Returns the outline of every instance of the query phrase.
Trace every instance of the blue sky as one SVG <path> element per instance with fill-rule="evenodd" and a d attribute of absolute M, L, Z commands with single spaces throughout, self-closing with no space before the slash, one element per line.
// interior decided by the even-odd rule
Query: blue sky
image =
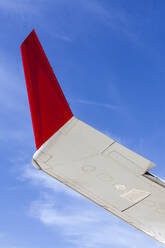
<path fill-rule="evenodd" d="M 130 0 L 69 0 L 0 0 L 0 120 L 1 177 L 1 178 L 0 239 L 0 247 L 7 248 L 114 248 L 122 247 L 127 248 L 162 248 L 160 244 L 116 218 L 112 215 L 76 193 L 32 167 L 31 161 L 35 148 L 32 126 L 19 46 L 34 27 L 41 42 L 75 116 L 115 139 L 122 144 L 158 164 L 151 172 L 165 179 L 165 108 L 165 72 L 164 68 L 165 62 L 165 2 L 153 0 L 140 1 Z"/>

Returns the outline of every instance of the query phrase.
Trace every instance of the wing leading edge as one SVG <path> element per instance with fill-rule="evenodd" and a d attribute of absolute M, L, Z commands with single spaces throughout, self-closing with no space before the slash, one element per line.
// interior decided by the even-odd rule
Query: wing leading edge
<path fill-rule="evenodd" d="M 34 31 L 33 31 L 22 44 L 21 49 L 26 81 L 33 124 L 37 150 L 33 157 L 33 163 L 35 167 L 39 168 L 45 172 L 73 189 L 130 224 L 145 233 L 164 244 L 165 244 L 165 183 L 147 172 L 155 166 L 153 163 L 123 146 L 74 117 L 64 96 L 44 52 Z"/>

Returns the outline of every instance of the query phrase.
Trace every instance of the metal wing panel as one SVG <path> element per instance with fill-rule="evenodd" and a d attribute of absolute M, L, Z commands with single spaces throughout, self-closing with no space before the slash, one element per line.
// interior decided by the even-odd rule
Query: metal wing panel
<path fill-rule="evenodd" d="M 43 171 L 75 190 L 122 219 L 156 239 L 164 243 L 165 234 L 163 228 L 165 231 L 165 220 L 163 206 L 165 206 L 165 188 L 147 178 L 143 175 L 147 170 L 153 164 L 148 160 L 128 149 L 84 123 L 74 117 L 69 121 L 37 151 L 33 158 L 34 164 L 38 164 Z"/>

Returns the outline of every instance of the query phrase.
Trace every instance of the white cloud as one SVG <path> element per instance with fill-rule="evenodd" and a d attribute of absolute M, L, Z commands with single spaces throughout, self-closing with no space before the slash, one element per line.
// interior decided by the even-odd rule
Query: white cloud
<path fill-rule="evenodd" d="M 108 26 L 115 31 L 122 33 L 126 36 L 131 40 L 133 41 L 137 41 L 137 35 L 133 29 L 131 28 L 132 22 L 132 17 L 130 22 L 130 16 L 122 7 L 120 8 L 115 8 L 110 5 L 110 2 L 108 7 L 107 9 L 103 2 L 97 0 L 93 1 L 89 0 L 88 2 L 82 1 L 81 0 L 81 5 L 82 5 L 84 9 L 97 18 L 98 18 L 105 23 L 104 24 Z"/>
<path fill-rule="evenodd" d="M 6 236 L 6 233 L 2 232 L 0 232 L 0 240 Z"/>
<path fill-rule="evenodd" d="M 32 2 L 29 0 L 23 0 L 25 1 L 19 0 L 1 0 L 0 3 L 0 9 L 1 11 L 5 11 L 13 13 L 22 13 L 20 12 L 26 13 L 30 13 L 34 11 L 34 10 L 31 5 Z"/>
<path fill-rule="evenodd" d="M 72 42 L 72 40 L 69 36 L 60 34 L 58 34 L 56 32 L 55 37 L 57 38 L 67 42 Z"/>
<path fill-rule="evenodd" d="M 91 105 L 99 107 L 102 107 L 114 110 L 117 110 L 118 108 L 118 106 L 107 103 L 100 103 L 92 101 L 87 100 L 83 100 L 79 99 L 80 100 L 70 100 L 71 103 L 78 103 L 82 104 Z"/>
<path fill-rule="evenodd" d="M 121 34 L 122 33 L 135 42 L 137 39 L 137 35 L 132 28 L 129 14 L 122 8 L 113 8 L 110 4 L 107 9 L 103 2 L 96 0 L 95 1 L 91 0 L 88 1 L 80 0 L 78 2 L 75 0 L 70 0 L 69 2 L 66 0 L 55 0 L 57 1 L 45 0 L 41 1 L 37 0 L 34 1 L 30 0 L 14 0 L 16 1 L 10 0 L 0 0 L 0 11 L 7 12 L 13 14 L 17 14 L 26 15 L 25 19 L 27 23 L 27 15 L 31 14 L 35 16 L 42 16 L 47 14 L 48 8 L 54 9 L 55 14 L 58 9 L 58 13 L 62 14 L 64 10 L 64 5 L 66 9 L 73 11 L 73 9 L 78 10 L 72 13 L 73 18 L 78 18 L 77 15 L 73 15 L 78 12 L 80 15 L 84 12 L 89 13 L 90 17 L 99 19 L 101 22 L 109 27 L 113 30 Z M 57 37 L 66 41 L 71 41 L 70 37 L 66 35 L 62 35 L 58 34 Z M 72 32 L 77 30 L 80 26 L 76 26 L 76 21 L 74 21 L 74 27 L 72 27 Z M 60 25 L 60 26 L 64 32 L 64 27 Z M 85 28 L 87 28 L 87 24 L 86 26 Z M 54 21 L 53 24 L 54 27 Z M 83 29 L 83 27 L 80 28 Z"/>
<path fill-rule="evenodd" d="M 0 84 L 1 88 L 0 97 L 0 103 L 2 107 L 2 104 L 4 108 L 11 109 L 22 109 L 20 102 L 21 94 L 19 93 L 22 93 L 20 89 L 21 81 L 20 76 L 18 72 L 14 67 L 14 61 L 12 66 L 11 64 L 11 58 L 8 58 L 8 61 L 5 61 L 7 56 L 1 54 L 0 63 L 0 77 L 1 81 Z"/>
<path fill-rule="evenodd" d="M 30 108 L 26 106 L 25 96 L 26 92 L 25 91 L 24 78 L 20 76 L 18 67 L 16 67 L 12 59 L 6 53 L 6 57 L 2 51 L 0 61 L 0 104 L 1 108 L 0 111 L 1 116 L 0 135 L 0 139 L 6 142 L 11 141 L 24 142 L 26 139 L 27 143 L 29 139 L 29 133 L 31 126 L 29 128 L 28 124 L 21 125 L 21 122 L 18 122 L 18 120 L 23 113 L 25 113 L 26 107 L 28 112 Z"/>
<path fill-rule="evenodd" d="M 25 167 L 22 176 L 22 178 L 30 181 L 33 185 L 37 186 L 51 190 L 57 193 L 64 193 L 72 197 L 81 198 L 82 198 L 81 195 L 80 195 L 74 191 L 63 184 L 59 182 L 55 179 L 49 176 L 45 173 L 32 167 L 32 165 L 28 165 L 26 166 Z"/>
<path fill-rule="evenodd" d="M 28 181 L 42 190 L 42 194 L 40 196 L 41 200 L 35 200 L 30 203 L 30 216 L 39 220 L 43 224 L 55 231 L 56 233 L 58 232 L 60 237 L 62 236 L 65 242 L 77 248 L 98 248 L 102 247 L 107 248 L 111 246 L 116 247 L 120 246 L 129 248 L 137 248 L 145 246 L 147 248 L 152 248 L 163 247 L 155 242 L 144 234 L 136 230 L 132 227 L 120 220 L 103 209 L 99 207 L 83 197 L 80 196 L 76 193 L 49 176 L 38 170 L 26 166 L 22 175 L 24 180 L 30 180 Z M 49 191 L 55 192 L 53 194 Z M 64 195 L 60 194 L 64 192 Z"/>
<path fill-rule="evenodd" d="M 146 236 L 130 227 L 129 226 L 95 205 L 85 204 L 74 206 L 68 207 L 64 202 L 64 206 L 59 209 L 54 202 L 55 201 L 50 201 L 36 201 L 31 204 L 30 212 L 31 216 L 38 219 L 42 223 L 52 228 L 58 228 L 55 230 L 59 230 L 59 234 L 63 236 L 66 242 L 71 243 L 72 247 L 85 248 L 92 248 L 109 247 L 113 245 L 113 247 L 118 247 L 118 246 L 135 248 L 144 247 L 156 247 L 157 243 L 153 241 L 151 246 L 150 239 Z"/>

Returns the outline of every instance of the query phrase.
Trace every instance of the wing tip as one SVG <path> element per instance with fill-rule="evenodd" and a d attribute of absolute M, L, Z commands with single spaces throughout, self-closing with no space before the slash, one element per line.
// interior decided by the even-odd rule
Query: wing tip
<path fill-rule="evenodd" d="M 43 144 L 55 133 L 73 116 L 72 112 L 68 104 L 59 84 L 51 67 L 46 56 L 38 38 L 34 28 L 21 45 L 21 52 L 26 82 L 31 114 L 36 146 L 37 150 Z"/>
<path fill-rule="evenodd" d="M 22 48 L 28 40 L 32 37 L 37 37 L 37 35 L 35 29 L 32 29 L 32 30 L 29 34 L 24 40 L 20 46 L 21 51 L 22 49 Z"/>

